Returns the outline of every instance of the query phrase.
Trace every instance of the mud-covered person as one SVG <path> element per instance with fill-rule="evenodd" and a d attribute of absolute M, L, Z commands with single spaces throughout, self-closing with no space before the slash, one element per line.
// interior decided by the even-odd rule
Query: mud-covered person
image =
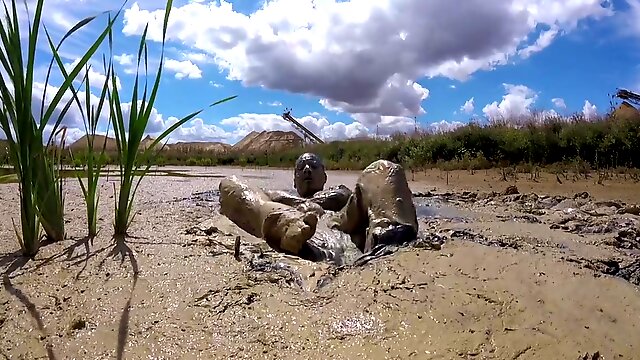
<path fill-rule="evenodd" d="M 339 211 L 346 205 L 352 191 L 344 185 L 340 185 L 324 190 L 327 180 L 327 176 L 325 166 L 321 159 L 318 155 L 311 153 L 304 153 L 298 157 L 295 164 L 293 184 L 298 196 L 294 196 L 288 193 L 281 191 L 267 191 L 267 193 L 273 201 L 297 207 L 304 211 L 312 211 L 320 213 L 321 216 L 324 211 Z"/>

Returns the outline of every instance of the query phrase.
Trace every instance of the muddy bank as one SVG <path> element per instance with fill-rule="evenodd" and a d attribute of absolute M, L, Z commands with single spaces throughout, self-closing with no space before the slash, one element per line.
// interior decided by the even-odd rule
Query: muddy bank
<path fill-rule="evenodd" d="M 633 359 L 640 351 L 637 320 L 640 315 L 640 294 L 632 273 L 637 275 L 637 215 L 620 209 L 631 209 L 632 202 L 599 203 L 605 200 L 571 192 L 547 197 L 541 192 L 533 196 L 518 186 L 518 194 L 492 194 L 487 191 L 440 188 L 432 183 L 411 182 L 416 201 L 421 237 L 430 241 L 400 248 L 392 254 L 347 267 L 303 260 L 276 252 L 217 213 L 218 178 L 151 177 L 143 182 L 131 239 L 111 239 L 111 184 L 102 184 L 100 234 L 93 242 L 84 239 L 84 214 L 78 186 L 69 181 L 67 203 L 69 240 L 44 247 L 34 260 L 26 263 L 14 254 L 17 248 L 10 220 L 17 217 L 15 185 L 1 185 L 0 256 L 3 274 L 3 290 L 0 294 L 0 354 L 10 358 L 108 358 L 297 359 L 301 358 L 434 359 L 575 359 L 597 352 L 604 358 Z M 292 190 L 291 171 L 261 171 L 214 168 L 207 171 L 220 175 L 235 174 L 257 186 Z M 328 184 L 354 186 L 358 173 L 329 173 Z"/>

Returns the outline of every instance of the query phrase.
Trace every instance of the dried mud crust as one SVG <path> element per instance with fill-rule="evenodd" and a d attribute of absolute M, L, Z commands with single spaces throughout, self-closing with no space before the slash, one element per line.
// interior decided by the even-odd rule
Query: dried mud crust
<path fill-rule="evenodd" d="M 334 267 L 324 263 L 313 263 L 274 252 L 262 241 L 248 235 L 216 212 L 215 199 L 195 196 L 217 188 L 217 179 L 150 177 L 143 181 L 131 238 L 111 239 L 111 184 L 103 184 L 99 237 L 92 241 L 84 238 L 84 212 L 77 185 L 70 181 L 67 202 L 69 240 L 42 248 L 34 260 L 26 262 L 18 256 L 10 219 L 18 217 L 16 188 L 10 184 L 0 187 L 2 214 L 0 225 L 3 290 L 0 294 L 0 355 L 11 358 L 119 358 L 286 359 L 290 358 L 505 359 L 593 358 L 594 354 L 607 358 L 632 358 L 640 351 L 637 318 L 640 314 L 640 295 L 631 274 L 638 274 L 636 239 L 630 228 L 637 215 L 618 212 L 628 204 L 604 215 L 588 206 L 596 201 L 566 193 L 565 199 L 515 194 L 509 195 L 435 191 L 426 199 L 440 206 L 426 212 L 419 225 L 428 244 L 443 243 L 439 250 L 410 246 L 357 266 Z M 213 168 L 217 173 L 242 175 L 259 186 L 290 183 L 291 171 L 245 171 Z M 329 181 L 352 186 L 358 173 L 329 173 Z M 424 191 L 428 183 L 410 183 L 414 191 Z M 563 228 L 572 221 L 583 225 Z M 577 207 L 567 201 L 586 202 Z"/>

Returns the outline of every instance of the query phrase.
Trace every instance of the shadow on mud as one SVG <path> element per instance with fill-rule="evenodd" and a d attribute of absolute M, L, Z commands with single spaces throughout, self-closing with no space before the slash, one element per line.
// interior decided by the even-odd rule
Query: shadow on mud
<path fill-rule="evenodd" d="M 52 343 L 48 340 L 46 328 L 40 312 L 35 305 L 29 298 L 25 292 L 18 288 L 12 283 L 11 278 L 12 274 L 26 265 L 30 259 L 26 257 L 21 256 L 15 258 L 3 275 L 3 287 L 5 291 L 19 300 L 22 305 L 26 308 L 29 314 L 36 323 L 37 327 L 41 334 L 41 341 L 45 342 L 44 346 L 47 354 L 47 359 L 55 359 L 57 358 L 54 352 Z"/>

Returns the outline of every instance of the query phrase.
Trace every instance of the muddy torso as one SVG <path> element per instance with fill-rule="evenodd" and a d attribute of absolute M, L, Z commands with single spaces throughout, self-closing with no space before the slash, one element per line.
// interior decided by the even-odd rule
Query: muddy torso
<path fill-rule="evenodd" d="M 346 204 L 352 192 L 349 188 L 343 185 L 339 185 L 314 194 L 310 201 L 311 201 L 321 206 L 324 210 L 335 211 L 340 211 Z"/>

